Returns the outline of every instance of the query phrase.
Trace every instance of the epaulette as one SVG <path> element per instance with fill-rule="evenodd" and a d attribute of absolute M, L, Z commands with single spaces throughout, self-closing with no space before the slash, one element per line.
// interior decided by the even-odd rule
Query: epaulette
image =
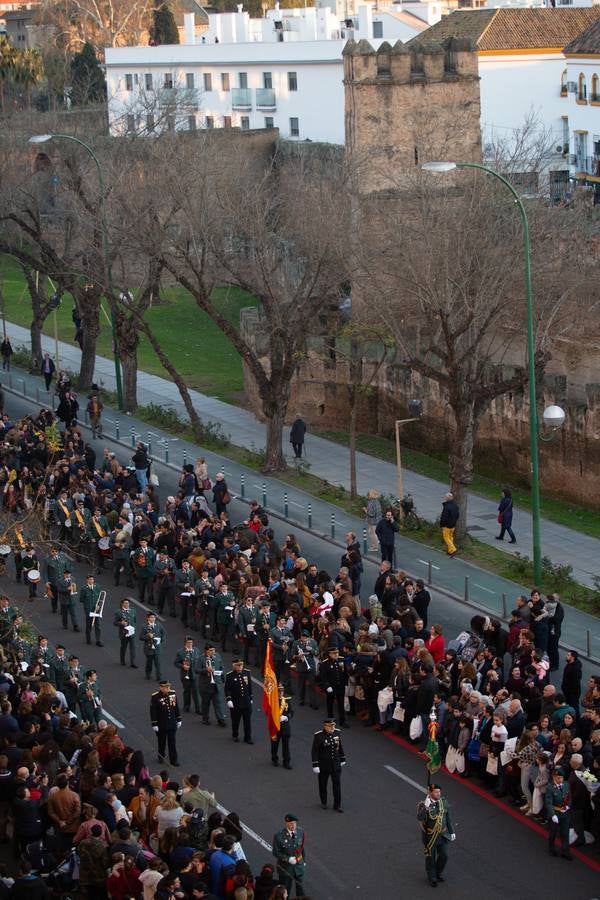
<path fill-rule="evenodd" d="M 315 732 L 314 731 L 314 735 L 316 735 L 324 732 L 321 730 L 323 729 L 319 730 Z"/>
<path fill-rule="evenodd" d="M 151 696 L 156 696 L 160 694 L 160 691 L 157 691 L 153 692 Z"/>
<path fill-rule="evenodd" d="M 233 674 L 233 670 L 231 670 L 227 672 L 226 675 Z"/>

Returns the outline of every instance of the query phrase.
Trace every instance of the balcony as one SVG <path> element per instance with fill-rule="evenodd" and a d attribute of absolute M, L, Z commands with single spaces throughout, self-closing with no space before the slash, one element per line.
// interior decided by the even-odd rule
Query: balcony
<path fill-rule="evenodd" d="M 577 175 L 588 175 L 598 177 L 600 176 L 600 157 L 598 156 L 586 157 L 576 153 L 575 158 L 574 167 Z"/>
<path fill-rule="evenodd" d="M 163 107 L 175 107 L 187 110 L 195 110 L 199 109 L 198 93 L 197 89 L 189 88 L 164 88 L 158 93 L 159 105 Z"/>
<path fill-rule="evenodd" d="M 276 110 L 276 97 L 274 89 L 264 89 L 256 89 L 256 105 L 257 109 L 266 110 Z"/>
<path fill-rule="evenodd" d="M 250 89 L 246 88 L 235 88 L 231 90 L 232 107 L 233 109 L 244 110 L 252 110 L 252 93 Z"/>

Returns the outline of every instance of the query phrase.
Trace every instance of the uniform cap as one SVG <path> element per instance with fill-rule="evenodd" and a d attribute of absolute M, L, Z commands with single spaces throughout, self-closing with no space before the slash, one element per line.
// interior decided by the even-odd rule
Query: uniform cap
<path fill-rule="evenodd" d="M 159 686 L 170 686 L 170 682 L 167 680 L 163 680 L 159 681 Z"/>
<path fill-rule="evenodd" d="M 305 629 L 302 632 L 302 636 L 305 636 L 310 637 L 311 633 L 309 630 Z"/>
<path fill-rule="evenodd" d="M 294 821 L 298 821 L 298 817 L 294 814 L 293 813 L 289 813 L 285 815 L 285 821 L 288 822 Z"/>
<path fill-rule="evenodd" d="M 333 718 L 327 718 L 323 720 L 323 724 L 331 724 L 335 725 L 335 719 Z"/>

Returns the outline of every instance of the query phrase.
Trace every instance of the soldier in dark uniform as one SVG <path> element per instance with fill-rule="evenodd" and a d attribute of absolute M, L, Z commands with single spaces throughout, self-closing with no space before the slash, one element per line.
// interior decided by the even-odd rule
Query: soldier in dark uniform
<path fill-rule="evenodd" d="M 310 635 L 310 631 L 304 630 L 300 639 L 295 641 L 291 650 L 291 656 L 295 666 L 299 684 L 299 690 L 300 706 L 305 706 L 306 690 L 308 684 L 308 694 L 309 704 L 312 709 L 318 709 L 317 695 L 315 684 L 317 671 L 318 645 Z"/>
<path fill-rule="evenodd" d="M 278 685 L 280 709 L 280 728 L 276 737 L 271 739 L 271 751 L 272 763 L 275 767 L 279 765 L 278 754 L 280 743 L 282 747 L 282 759 L 283 767 L 288 770 L 292 769 L 290 750 L 290 742 L 291 732 L 290 721 L 294 714 L 294 712 L 290 704 L 291 698 L 284 696 L 285 693 L 283 685 Z"/>
<path fill-rule="evenodd" d="M 49 680 L 50 678 L 51 663 L 54 655 L 47 638 L 43 635 L 39 635 L 37 641 L 37 646 L 32 649 L 30 661 L 33 662 L 39 660 L 44 670 L 44 680 Z"/>
<path fill-rule="evenodd" d="M 63 628 L 68 630 L 68 619 L 70 617 L 75 633 L 80 630 L 78 625 L 74 602 L 75 588 L 75 584 L 72 579 L 70 570 L 67 567 L 58 581 L 58 596 L 60 607 Z"/>
<path fill-rule="evenodd" d="M 262 671 L 264 667 L 267 646 L 271 629 L 274 623 L 272 620 L 271 607 L 268 600 L 263 600 L 260 604 L 256 623 L 257 667 Z"/>
<path fill-rule="evenodd" d="M 277 861 L 277 871 L 280 883 L 284 886 L 290 895 L 294 882 L 296 897 L 304 895 L 303 883 L 305 864 L 305 835 L 303 829 L 297 825 L 298 817 L 289 812 L 285 817 L 285 826 L 274 835 L 272 852 Z"/>
<path fill-rule="evenodd" d="M 556 838 L 559 834 L 561 841 L 561 855 L 567 859 L 572 859 L 569 847 L 569 838 L 571 819 L 571 798 L 569 785 L 564 783 L 564 773 L 562 768 L 555 768 L 552 773 L 551 781 L 547 786 L 545 798 L 546 810 L 546 815 L 549 825 L 548 846 L 550 855 L 557 856 L 555 845 Z"/>
<path fill-rule="evenodd" d="M 85 585 L 81 587 L 79 594 L 79 602 L 83 605 L 83 609 L 85 622 L 85 634 L 87 644 L 91 644 L 91 634 L 93 626 L 96 641 L 96 645 L 100 647 L 104 646 L 101 641 L 101 625 L 99 616 L 90 615 L 95 612 L 96 606 L 101 590 L 100 586 L 95 583 L 93 574 L 86 577 Z"/>
<path fill-rule="evenodd" d="M 436 784 L 429 784 L 427 798 L 418 804 L 417 811 L 417 818 L 421 826 L 425 857 L 425 863 L 428 880 L 431 886 L 437 886 L 437 882 L 445 880 L 442 874 L 448 860 L 448 843 L 455 840 L 455 835 L 451 819 L 448 803 L 441 795 L 441 787 Z"/>
<path fill-rule="evenodd" d="M 96 728 L 102 716 L 102 704 L 96 670 L 91 669 L 85 672 L 85 680 L 80 683 L 78 687 L 78 701 L 82 719 Z"/>
<path fill-rule="evenodd" d="M 270 636 L 272 643 L 273 657 L 273 661 L 277 682 L 283 684 L 287 692 L 291 694 L 291 665 L 290 652 L 294 639 L 292 631 L 287 626 L 287 616 L 278 616 L 276 626 L 270 630 Z"/>
<path fill-rule="evenodd" d="M 148 613 L 146 617 L 146 624 L 142 629 L 140 635 L 140 639 L 143 643 L 144 649 L 144 654 L 146 658 L 145 673 L 146 681 L 151 679 L 153 664 L 155 668 L 157 681 L 161 681 L 161 654 L 162 646 L 165 636 L 165 631 L 161 624 L 156 621 L 156 617 L 154 613 Z"/>
<path fill-rule="evenodd" d="M 319 674 L 326 693 L 327 714 L 331 718 L 334 713 L 334 701 L 337 702 L 340 723 L 341 727 L 349 727 L 345 719 L 344 701 L 345 687 L 347 683 L 347 677 L 344 660 L 339 658 L 339 651 L 337 647 L 331 645 L 328 650 L 328 659 L 321 663 L 319 670 Z"/>
<path fill-rule="evenodd" d="M 181 622 L 185 628 L 189 627 L 194 630 L 198 630 L 196 611 L 198 600 L 198 596 L 195 590 L 195 584 L 197 580 L 196 573 L 187 560 L 183 560 L 180 569 L 175 569 L 174 595 L 179 597 L 181 608 Z"/>
<path fill-rule="evenodd" d="M 155 564 L 155 578 L 157 589 L 157 605 L 159 614 L 162 614 L 166 604 L 169 609 L 169 614 L 172 618 L 176 616 L 175 596 L 175 565 L 173 560 L 169 557 L 167 552 L 163 549 L 158 554 Z"/>
<path fill-rule="evenodd" d="M 192 700 L 194 704 L 196 714 L 200 714 L 200 699 L 198 691 L 198 668 L 201 656 L 199 650 L 193 646 L 193 639 L 189 636 L 185 636 L 184 645 L 182 649 L 178 650 L 174 662 L 175 667 L 179 669 L 183 689 L 184 705 L 184 712 L 189 712 Z"/>
<path fill-rule="evenodd" d="M 57 546 L 51 547 L 50 556 L 44 558 L 42 562 L 46 591 L 50 593 L 53 613 L 57 612 L 58 606 L 58 584 L 69 565 L 68 557 L 60 551 Z"/>
<path fill-rule="evenodd" d="M 162 680 L 159 685 L 159 690 L 151 694 L 150 713 L 152 728 L 157 733 L 158 749 L 158 762 L 165 763 L 165 748 L 168 743 L 169 763 L 175 767 L 179 766 L 177 757 L 176 734 L 182 723 L 176 692 L 171 690 L 170 681 Z"/>
<path fill-rule="evenodd" d="M 243 657 L 245 665 L 249 664 L 250 651 L 255 647 L 256 635 L 257 611 L 251 597 L 247 597 L 240 608 L 238 615 L 238 628 L 239 634 L 244 646 Z"/>
<path fill-rule="evenodd" d="M 243 719 L 244 731 L 244 743 L 253 744 L 251 733 L 252 699 L 252 683 L 250 670 L 244 668 L 243 659 L 234 659 L 232 665 L 232 671 L 227 673 L 225 681 L 225 691 L 227 704 L 231 712 L 232 726 L 232 735 L 235 742 L 239 741 L 238 735 L 240 720 Z"/>
<path fill-rule="evenodd" d="M 68 672 L 66 673 L 63 692 L 67 701 L 68 707 L 71 712 L 76 715 L 78 698 L 78 687 L 83 678 L 83 671 L 81 667 L 79 658 L 74 655 L 70 655 L 68 662 Z"/>
<path fill-rule="evenodd" d="M 113 531 L 110 536 L 110 545 L 112 549 L 114 582 L 115 586 L 119 586 L 121 573 L 124 573 L 127 587 L 133 587 L 132 571 L 131 566 L 131 538 L 126 528 L 128 521 L 126 517 L 120 516 L 118 521 L 117 530 Z"/>
<path fill-rule="evenodd" d="M 139 542 L 139 547 L 132 551 L 131 556 L 133 563 L 134 572 L 138 587 L 139 600 L 143 603 L 146 595 L 146 591 L 148 591 L 148 604 L 153 606 L 154 600 L 153 592 L 154 588 L 153 584 L 155 571 L 155 551 L 148 544 L 146 538 L 141 538 Z"/>
<path fill-rule="evenodd" d="M 346 763 L 345 756 L 341 740 L 341 733 L 335 726 L 335 720 L 330 718 L 324 721 L 322 730 L 314 733 L 312 748 L 312 758 L 313 772 L 318 775 L 318 782 L 321 805 L 323 809 L 327 809 L 327 785 L 330 777 L 332 785 L 334 809 L 339 812 L 343 811 L 341 805 L 341 769 Z"/>
<path fill-rule="evenodd" d="M 210 725 L 209 716 L 211 702 L 220 727 L 225 727 L 224 678 L 222 657 L 216 651 L 212 644 L 206 642 L 204 654 L 200 656 L 197 668 L 199 687 L 199 691 L 201 698 L 201 710 L 203 724 Z"/>
<path fill-rule="evenodd" d="M 121 665 L 125 666 L 127 649 L 129 648 L 130 654 L 130 666 L 136 669 L 135 658 L 135 636 L 136 622 L 137 618 L 135 609 L 131 607 L 129 599 L 126 598 L 120 601 L 120 609 L 115 613 L 114 620 L 114 625 L 119 628 L 120 648 L 120 659 Z"/>
<path fill-rule="evenodd" d="M 191 626 L 196 628 L 205 638 L 209 629 L 209 610 L 211 597 L 214 602 L 214 583 L 207 570 L 204 570 L 195 582 L 194 589 L 195 600 L 194 621 Z"/>
<path fill-rule="evenodd" d="M 56 647 L 54 655 L 50 662 L 50 680 L 57 690 L 66 695 L 65 690 L 69 676 L 70 670 L 69 662 L 65 652 L 65 647 L 60 644 Z"/>

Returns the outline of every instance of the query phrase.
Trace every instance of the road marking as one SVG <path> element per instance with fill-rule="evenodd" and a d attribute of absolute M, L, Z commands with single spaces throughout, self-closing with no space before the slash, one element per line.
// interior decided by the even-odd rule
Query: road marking
<path fill-rule="evenodd" d="M 292 500 L 289 500 L 290 505 L 293 505 L 303 509 L 304 507 L 304 505 Z"/>
<path fill-rule="evenodd" d="M 427 561 L 420 559 L 416 560 L 423 564 L 428 566 L 430 563 Z M 432 568 L 438 570 L 439 572 L 440 568 L 440 567 L 435 565 L 431 563 Z"/>
<path fill-rule="evenodd" d="M 477 587 L 482 590 L 490 594 L 494 594 L 495 592 L 477 583 L 474 583 L 474 587 Z"/>
<path fill-rule="evenodd" d="M 272 844 L 270 844 L 265 840 L 256 832 L 244 823 L 245 822 L 240 821 L 240 826 L 244 832 L 252 838 L 260 845 L 271 854 L 272 852 Z M 225 816 L 229 815 L 229 811 L 219 803 L 217 803 L 217 809 Z"/>
<path fill-rule="evenodd" d="M 114 724 L 118 728 L 124 729 L 126 726 L 117 719 L 110 714 L 103 706 L 102 711 L 103 717 L 107 719 Z"/>
<path fill-rule="evenodd" d="M 138 600 L 130 596 L 126 596 L 121 599 L 128 599 L 130 603 L 132 602 L 141 609 L 148 613 L 152 613 L 156 618 L 158 620 L 162 622 L 166 621 L 165 617 L 161 615 L 154 609 L 143 604 Z"/>
<path fill-rule="evenodd" d="M 427 788 L 413 780 L 409 777 L 405 775 L 393 767 L 385 764 L 384 768 L 410 785 L 422 793 L 427 793 Z"/>

